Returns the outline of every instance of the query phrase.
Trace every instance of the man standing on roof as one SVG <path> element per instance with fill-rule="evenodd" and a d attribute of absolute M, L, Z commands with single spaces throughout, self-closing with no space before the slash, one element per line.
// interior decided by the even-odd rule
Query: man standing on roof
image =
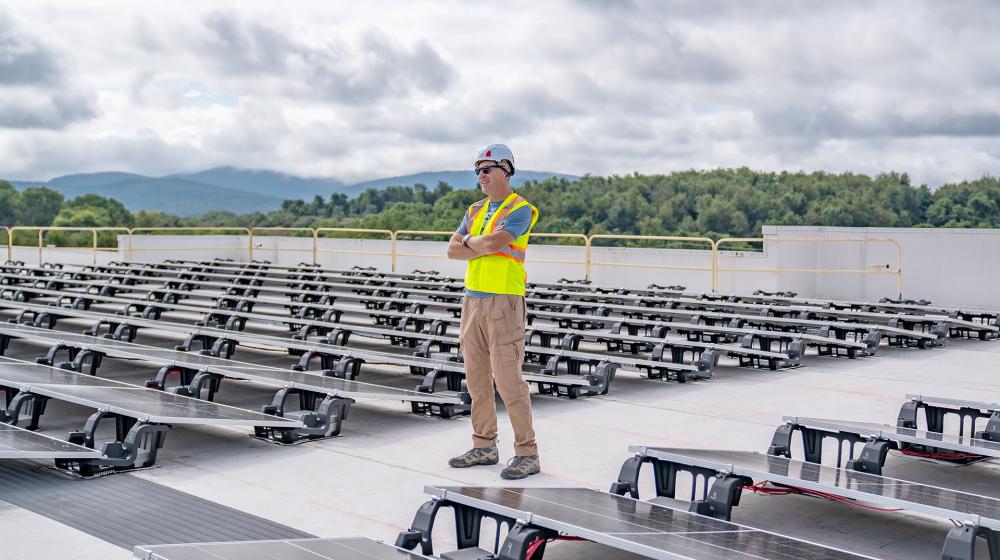
<path fill-rule="evenodd" d="M 529 388 L 522 375 L 525 346 L 526 307 L 524 298 L 526 278 L 524 260 L 530 232 L 538 217 L 537 209 L 510 189 L 510 177 L 515 173 L 513 153 L 505 144 L 490 144 L 479 151 L 475 163 L 475 171 L 481 188 L 487 197 L 469 207 L 458 229 L 450 241 L 447 252 L 448 258 L 468 261 L 465 279 L 465 295 L 463 299 L 460 344 L 464 357 L 467 387 L 472 400 L 473 449 L 449 460 L 449 465 L 456 468 L 498 464 L 499 458 L 497 446 L 497 419 L 494 384 L 504 403 L 515 435 L 515 455 L 501 473 L 503 479 L 521 479 L 541 471 L 532 422 Z"/>

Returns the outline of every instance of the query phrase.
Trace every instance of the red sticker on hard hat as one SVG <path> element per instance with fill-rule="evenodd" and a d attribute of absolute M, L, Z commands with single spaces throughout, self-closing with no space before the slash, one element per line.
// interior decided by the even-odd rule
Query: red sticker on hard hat
<path fill-rule="evenodd" d="M 491 150 L 488 150 L 485 155 L 487 157 L 491 157 Z"/>

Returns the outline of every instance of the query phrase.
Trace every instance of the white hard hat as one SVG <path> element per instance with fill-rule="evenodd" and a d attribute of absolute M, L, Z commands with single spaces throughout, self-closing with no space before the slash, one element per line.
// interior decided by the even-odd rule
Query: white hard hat
<path fill-rule="evenodd" d="M 506 144 L 491 144 L 484 147 L 478 151 L 475 163 L 477 165 L 483 161 L 493 161 L 498 163 L 504 160 L 509 160 L 511 167 L 510 174 L 514 174 L 514 158 L 511 150 Z"/>

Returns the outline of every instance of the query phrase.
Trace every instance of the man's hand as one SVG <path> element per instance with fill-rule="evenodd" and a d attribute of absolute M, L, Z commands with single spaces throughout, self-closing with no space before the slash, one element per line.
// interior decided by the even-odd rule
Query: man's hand
<path fill-rule="evenodd" d="M 513 235 L 505 230 L 501 230 L 484 236 L 474 236 L 470 238 L 467 245 L 463 245 L 463 236 L 457 233 L 453 234 L 448 246 L 447 253 L 448 258 L 458 260 L 470 260 L 484 255 L 496 253 L 504 247 L 514 241 Z"/>
<path fill-rule="evenodd" d="M 467 245 L 479 255 L 484 255 L 496 253 L 515 240 L 513 235 L 505 230 L 501 230 L 488 235 L 475 237 L 470 238 Z"/>
<path fill-rule="evenodd" d="M 474 250 L 468 247 L 463 244 L 463 236 L 455 232 L 449 242 L 447 250 L 447 255 L 449 259 L 460 260 L 470 260 L 479 256 Z"/>

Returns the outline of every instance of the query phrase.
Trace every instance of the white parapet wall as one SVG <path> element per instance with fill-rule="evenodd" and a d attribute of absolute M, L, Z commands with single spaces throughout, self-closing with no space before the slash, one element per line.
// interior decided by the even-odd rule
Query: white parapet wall
<path fill-rule="evenodd" d="M 808 237 L 830 239 L 855 238 L 878 239 L 892 239 L 899 243 L 902 257 L 903 296 L 913 299 L 926 299 L 940 304 L 1000 308 L 997 279 L 1000 274 L 1000 229 L 888 228 L 856 228 L 797 226 L 764 226 L 765 238 L 799 238 Z M 785 288 L 807 294 L 872 300 L 884 296 L 888 285 L 895 281 L 894 277 L 870 275 L 809 275 L 796 279 L 793 274 L 784 274 L 781 283 Z M 822 267 L 876 267 L 895 262 L 894 249 L 883 243 L 870 243 L 865 251 L 857 243 L 852 252 L 845 243 L 812 243 L 798 243 L 801 247 L 795 259 L 804 262 L 811 261 Z"/>
<path fill-rule="evenodd" d="M 902 296 L 925 299 L 941 304 L 1000 308 L 996 279 L 1000 276 L 1000 230 L 905 228 L 857 228 L 764 226 L 764 244 L 744 246 L 723 243 L 719 248 L 717 288 L 720 293 L 748 293 L 754 290 L 793 291 L 802 296 L 870 300 L 899 296 L 897 270 L 902 270 Z M 393 270 L 392 243 L 387 239 L 317 238 L 314 252 L 312 237 L 254 236 L 252 241 L 245 235 L 156 235 L 119 236 L 117 253 L 47 247 L 40 253 L 43 261 L 76 264 L 106 263 L 112 260 L 157 261 L 168 259 L 230 259 L 243 262 L 250 257 L 288 266 L 313 261 L 330 268 L 343 269 L 365 265 L 384 271 Z M 603 247 L 594 245 L 590 254 L 590 276 L 595 285 L 636 288 L 651 284 L 682 285 L 691 291 L 705 292 L 713 289 L 711 250 Z M 529 246 L 527 267 L 530 281 L 545 282 L 586 277 L 586 252 L 582 245 L 546 245 L 538 241 Z M 464 273 L 465 263 L 445 258 L 445 241 L 399 240 L 396 246 L 395 271 L 432 270 L 458 278 Z M 14 248 L 13 258 L 27 262 L 39 262 L 38 248 Z"/>

